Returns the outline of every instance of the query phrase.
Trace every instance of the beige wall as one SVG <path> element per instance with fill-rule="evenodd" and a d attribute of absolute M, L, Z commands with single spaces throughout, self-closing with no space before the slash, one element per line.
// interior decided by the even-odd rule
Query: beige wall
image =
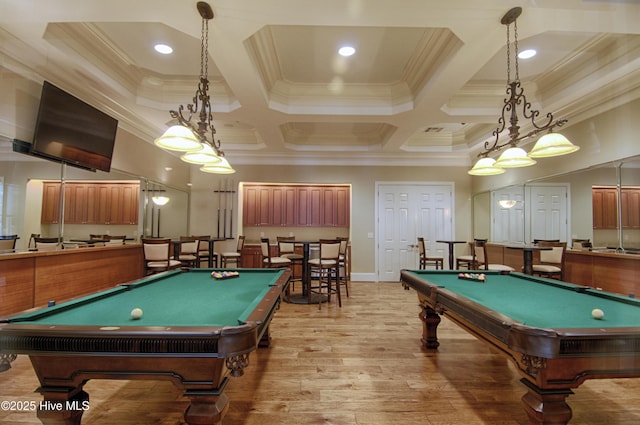
<path fill-rule="evenodd" d="M 215 234 L 216 229 L 215 212 L 217 208 L 217 200 L 213 191 L 219 187 L 220 179 L 234 180 L 235 188 L 241 182 L 302 183 L 336 183 L 352 185 L 351 232 L 352 260 L 352 273 L 375 274 L 375 234 L 372 240 L 367 235 L 376 231 L 374 219 L 376 205 L 375 182 L 453 182 L 455 189 L 455 223 L 454 238 L 467 239 L 471 237 L 470 177 L 466 172 L 466 168 L 406 167 L 379 167 L 285 166 L 271 167 L 266 165 L 254 166 L 233 165 L 238 172 L 232 176 L 220 177 L 196 171 L 193 175 L 191 221 L 192 234 Z M 233 243 L 229 242 L 217 246 L 233 249 Z M 237 223 L 242 219 L 236 215 L 233 222 Z M 234 236 L 238 235 L 236 226 Z M 236 196 L 235 212 L 238 200 Z"/>

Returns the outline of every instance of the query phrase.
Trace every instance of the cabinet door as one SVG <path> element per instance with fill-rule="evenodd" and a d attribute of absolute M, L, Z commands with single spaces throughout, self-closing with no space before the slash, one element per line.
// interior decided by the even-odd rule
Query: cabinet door
<path fill-rule="evenodd" d="M 616 189 L 606 188 L 592 188 L 592 195 L 593 221 L 593 229 L 617 229 L 617 194 Z"/>
<path fill-rule="evenodd" d="M 321 215 L 320 220 L 321 226 L 327 227 L 331 227 L 335 226 L 335 191 L 333 187 L 323 187 L 321 190 Z"/>
<path fill-rule="evenodd" d="M 271 191 L 269 187 L 263 186 L 247 186 L 245 189 L 243 205 L 243 224 L 249 226 L 254 226 L 271 225 L 273 221 L 272 218 L 272 208 Z"/>
<path fill-rule="evenodd" d="M 640 229 L 640 189 L 632 188 L 623 188 L 621 193 L 622 199 L 622 227 L 629 229 Z"/>
<path fill-rule="evenodd" d="M 121 204 L 118 213 L 118 220 L 120 224 L 127 224 L 132 225 L 138 223 L 138 210 L 140 193 L 139 192 L 139 186 L 134 184 L 123 184 L 121 189 L 122 191 Z"/>
<path fill-rule="evenodd" d="M 346 187 L 337 187 L 335 190 L 335 226 L 340 227 L 350 227 L 350 188 Z"/>
<path fill-rule="evenodd" d="M 296 215 L 297 207 L 296 192 L 296 188 L 289 186 L 275 186 L 271 188 L 272 204 L 272 225 L 277 226 L 297 226 Z"/>
<path fill-rule="evenodd" d="M 43 185 L 43 198 L 41 216 L 41 224 L 55 224 L 59 222 L 59 207 L 60 183 L 53 183 L 45 182 Z"/>

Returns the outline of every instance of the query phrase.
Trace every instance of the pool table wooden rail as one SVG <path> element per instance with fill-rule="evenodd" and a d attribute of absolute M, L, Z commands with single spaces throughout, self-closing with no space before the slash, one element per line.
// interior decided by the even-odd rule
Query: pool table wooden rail
<path fill-rule="evenodd" d="M 421 341 L 424 349 L 437 349 L 440 343 L 437 337 L 437 328 L 443 315 L 468 332 L 487 344 L 510 360 L 515 365 L 528 391 L 521 399 L 532 424 L 567 424 L 571 417 L 571 409 L 566 402 L 566 398 L 587 379 L 625 378 L 640 377 L 640 327 L 612 329 L 591 328 L 581 329 L 546 329 L 527 326 L 445 289 L 441 286 L 420 278 L 408 271 L 402 270 L 401 280 L 405 289 L 415 288 L 418 295 L 421 310 L 418 317 L 424 323 Z"/>

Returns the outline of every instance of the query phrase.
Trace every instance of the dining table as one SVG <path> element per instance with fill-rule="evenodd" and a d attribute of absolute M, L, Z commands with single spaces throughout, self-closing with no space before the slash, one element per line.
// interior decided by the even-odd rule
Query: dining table
<path fill-rule="evenodd" d="M 449 240 L 436 240 L 437 243 L 441 243 L 448 244 L 448 259 L 449 269 L 452 270 L 454 269 L 454 259 L 455 257 L 454 252 L 454 248 L 455 244 L 467 243 L 465 242 L 467 241 Z"/>
<path fill-rule="evenodd" d="M 321 296 L 320 302 L 326 302 L 329 298 L 324 295 L 314 295 L 310 301 L 308 292 L 311 280 L 311 269 L 309 266 L 308 262 L 311 257 L 310 253 L 312 246 L 321 244 L 319 240 L 296 240 L 291 242 L 295 245 L 302 246 L 303 257 L 302 266 L 302 294 L 290 294 L 286 301 L 296 304 L 307 304 L 311 303 L 314 304 L 318 303 L 318 299 L 316 297 Z"/>

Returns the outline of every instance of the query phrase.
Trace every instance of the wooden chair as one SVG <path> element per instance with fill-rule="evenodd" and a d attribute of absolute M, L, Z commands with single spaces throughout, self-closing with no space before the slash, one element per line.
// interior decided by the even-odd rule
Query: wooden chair
<path fill-rule="evenodd" d="M 18 235 L 3 235 L 1 236 L 0 237 L 0 252 L 14 252 L 17 239 L 19 239 Z"/>
<path fill-rule="evenodd" d="M 419 261 L 419 269 L 423 270 L 427 268 L 427 266 L 434 266 L 436 270 L 440 269 L 441 271 L 443 268 L 444 261 L 443 257 L 428 256 L 426 251 L 424 239 L 423 237 L 418 237 Z"/>
<path fill-rule="evenodd" d="M 235 264 L 235 267 L 240 267 L 242 255 L 242 251 L 244 246 L 245 236 L 240 235 L 242 236 L 238 236 L 237 244 L 235 252 L 223 252 L 219 254 L 220 258 L 221 267 L 224 268 L 228 267 L 229 264 Z"/>
<path fill-rule="evenodd" d="M 268 238 L 261 238 L 262 267 L 265 268 L 287 268 L 291 267 L 291 260 L 288 258 L 277 256 L 271 256 L 270 249 L 270 242 Z"/>
<path fill-rule="evenodd" d="M 30 240 L 29 238 L 27 249 L 31 250 L 32 249 L 36 249 L 35 242 L 35 238 L 41 237 L 40 236 L 40 234 L 34 233 L 33 232 L 30 236 Z"/>
<path fill-rule="evenodd" d="M 308 264 L 313 275 L 314 271 L 318 278 L 316 286 L 313 282 L 310 282 L 308 290 L 308 304 L 312 303 L 312 294 L 317 294 L 318 305 L 319 311 L 321 308 L 322 300 L 326 289 L 326 294 L 329 302 L 331 299 L 331 294 L 336 292 L 339 307 L 341 307 L 340 274 L 339 260 L 340 250 L 340 240 L 329 240 L 321 239 L 319 245 L 319 257 L 308 260 Z M 331 285 L 335 282 L 335 286 Z"/>
<path fill-rule="evenodd" d="M 503 264 L 491 263 L 487 255 L 486 242 L 484 241 L 475 241 L 474 244 L 475 266 L 479 269 L 499 271 L 516 271 L 511 267 Z"/>
<path fill-rule="evenodd" d="M 278 252 L 278 256 L 289 259 L 291 263 L 291 268 L 290 289 L 295 290 L 295 282 L 302 282 L 302 275 L 304 256 L 301 254 L 295 252 L 295 236 L 277 236 Z M 297 269 L 300 274 L 295 274 Z"/>
<path fill-rule="evenodd" d="M 179 268 L 182 264 L 180 261 L 170 258 L 170 246 L 171 240 L 167 238 L 142 238 L 143 249 L 145 265 L 145 275 L 166 271 Z"/>
<path fill-rule="evenodd" d="M 550 278 L 556 278 L 559 280 L 563 280 L 564 259 L 564 255 L 566 248 L 566 243 L 560 242 L 540 242 L 539 246 L 551 247 L 551 250 L 539 250 L 540 258 L 540 264 L 533 264 L 533 275 Z"/>
<path fill-rule="evenodd" d="M 198 236 L 190 236 L 198 240 L 198 249 L 197 253 L 198 259 L 198 267 L 201 267 L 202 261 L 208 261 L 210 253 L 209 250 L 209 241 L 212 237 L 209 235 L 202 235 Z M 213 256 L 213 266 L 216 267 L 218 266 L 218 255 L 214 251 Z"/>
<path fill-rule="evenodd" d="M 463 268 L 471 270 L 476 268 L 475 265 L 475 257 L 473 253 L 474 249 L 474 242 L 468 242 L 469 249 L 471 254 L 466 254 L 460 255 L 456 257 L 456 269 L 459 270 Z"/>
<path fill-rule="evenodd" d="M 183 266 L 188 267 L 198 267 L 199 263 L 199 258 L 198 254 L 199 246 L 199 240 L 192 236 L 180 236 L 180 250 L 179 254 L 176 259 L 181 262 Z"/>
<path fill-rule="evenodd" d="M 62 242 L 56 237 L 34 237 L 34 241 L 35 247 L 37 251 L 52 251 L 57 250 L 62 248 Z"/>
<path fill-rule="evenodd" d="M 349 237 L 339 237 L 337 238 L 340 242 L 339 263 L 340 272 L 339 277 L 340 279 L 340 283 L 344 283 L 346 296 L 349 297 L 349 268 L 348 270 L 349 262 L 348 253 Z"/>

